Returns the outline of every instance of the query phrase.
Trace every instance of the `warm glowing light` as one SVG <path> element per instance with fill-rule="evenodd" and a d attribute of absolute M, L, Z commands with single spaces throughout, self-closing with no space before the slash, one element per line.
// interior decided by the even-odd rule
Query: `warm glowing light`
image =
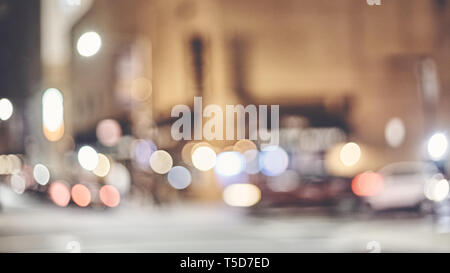
<path fill-rule="evenodd" d="M 244 172 L 246 164 L 245 159 L 245 158 L 241 153 L 237 152 L 223 152 L 218 155 L 216 160 L 215 171 L 218 175 L 225 176 L 234 176 L 240 174 L 243 170 Z"/>
<path fill-rule="evenodd" d="M 94 174 L 100 177 L 104 177 L 107 176 L 111 168 L 110 161 L 107 156 L 103 155 L 105 154 L 98 153 L 98 163 L 94 170 L 93 171 Z"/>
<path fill-rule="evenodd" d="M 0 175 L 9 174 L 9 163 L 8 159 L 6 155 L 0 155 Z"/>
<path fill-rule="evenodd" d="M 192 151 L 196 144 L 195 142 L 187 142 L 183 147 L 181 153 L 181 155 L 183 162 L 191 166 L 193 165 L 192 160 Z"/>
<path fill-rule="evenodd" d="M 207 171 L 213 168 L 216 164 L 216 154 L 214 150 L 211 147 L 207 146 L 200 146 L 198 147 L 194 147 L 194 149 L 192 155 L 192 160 L 194 167 L 195 167 L 201 171 Z"/>
<path fill-rule="evenodd" d="M 20 158 L 17 156 L 12 154 L 10 155 L 0 155 L 0 174 L 17 174 L 21 171 L 22 167 L 22 162 Z"/>
<path fill-rule="evenodd" d="M 256 186 L 252 184 L 233 184 L 226 187 L 223 193 L 223 199 L 225 203 L 231 206 L 242 207 L 249 207 L 253 206 L 259 202 L 261 198 L 261 193 L 260 189 Z"/>
<path fill-rule="evenodd" d="M 187 188 L 191 183 L 191 175 L 189 171 L 185 167 L 179 166 L 175 166 L 169 171 L 168 176 L 168 180 L 170 185 L 174 188 L 179 190 Z"/>
<path fill-rule="evenodd" d="M 372 172 L 367 172 L 360 174 L 355 177 L 352 182 L 352 190 L 356 195 L 361 196 L 373 196 L 377 194 L 382 191 L 384 183 L 383 178 L 380 174 Z"/>
<path fill-rule="evenodd" d="M 92 171 L 96 168 L 99 162 L 99 157 L 96 151 L 92 147 L 88 146 L 84 146 L 79 150 L 78 155 L 78 159 L 80 166 L 86 170 L 91 171 Z"/>
<path fill-rule="evenodd" d="M 96 134 L 99 141 L 99 142 L 108 147 L 111 147 L 115 145 L 120 141 L 122 134 L 122 130 L 120 125 L 116 120 L 110 119 L 105 119 L 107 120 L 102 120 L 97 126 L 96 130 Z"/>
<path fill-rule="evenodd" d="M 54 88 L 50 88 L 45 91 L 42 100 L 42 108 L 43 128 L 44 134 L 48 140 L 53 141 L 60 140 L 64 133 L 64 114 L 63 97 L 60 91 Z"/>
<path fill-rule="evenodd" d="M 128 192 L 130 188 L 131 184 L 131 177 L 129 172 L 127 168 L 123 165 L 119 163 L 113 163 L 111 167 L 111 169 L 109 173 L 106 177 L 106 183 L 115 187 L 122 194 L 124 194 Z"/>
<path fill-rule="evenodd" d="M 64 135 L 64 124 L 56 131 L 50 131 L 45 127 L 43 127 L 43 131 L 44 135 L 49 141 L 54 142 L 55 142 L 61 139 Z"/>
<path fill-rule="evenodd" d="M 355 143 L 351 142 L 352 143 L 348 143 L 343 146 L 340 152 L 340 159 L 343 164 L 348 167 L 356 165 L 359 161 L 361 157 L 361 150 L 359 146 Z"/>
<path fill-rule="evenodd" d="M 267 176 L 277 176 L 283 173 L 288 168 L 289 162 L 289 157 L 285 150 L 278 146 L 269 146 L 262 150 L 260 158 L 261 172 Z"/>
<path fill-rule="evenodd" d="M 247 151 L 250 150 L 257 150 L 257 147 L 255 143 L 251 141 L 246 139 L 243 139 L 236 142 L 237 143 L 233 146 L 233 150 L 239 152 L 243 154 Z"/>
<path fill-rule="evenodd" d="M 94 32 L 88 32 L 81 35 L 81 36 L 78 40 L 77 44 L 77 48 L 78 52 L 81 56 L 88 57 L 94 56 L 100 49 L 102 45 L 102 41 L 100 36 L 98 33 Z"/>
<path fill-rule="evenodd" d="M 89 189 L 85 186 L 80 184 L 77 184 L 72 187 L 71 193 L 72 199 L 74 203 L 81 207 L 87 207 L 91 202 L 91 193 Z"/>
<path fill-rule="evenodd" d="M 120 194 L 118 190 L 113 186 L 109 185 L 105 185 L 100 189 L 99 193 L 100 199 L 105 206 L 110 207 L 117 207 L 120 203 Z"/>
<path fill-rule="evenodd" d="M 168 152 L 162 150 L 158 150 L 151 155 L 150 160 L 150 165 L 153 171 L 159 174 L 164 174 L 168 172 L 169 172 L 173 165 L 173 161 L 172 158 Z"/>
<path fill-rule="evenodd" d="M 403 143 L 405 136 L 405 128 L 404 124 L 400 118 L 391 118 L 386 125 L 385 130 L 385 138 L 387 143 L 392 147 L 398 147 Z"/>
<path fill-rule="evenodd" d="M 47 167 L 41 164 L 38 164 L 34 166 L 33 171 L 33 176 L 36 182 L 41 185 L 45 185 L 49 182 L 50 178 L 50 173 Z"/>
<path fill-rule="evenodd" d="M 448 141 L 446 136 L 442 133 L 436 133 L 429 139 L 427 147 L 428 153 L 431 159 L 437 161 L 443 159 L 447 152 L 448 146 Z"/>
<path fill-rule="evenodd" d="M 71 198 L 69 188 L 62 182 L 55 182 L 50 185 L 49 191 L 49 195 L 52 201 L 57 205 L 61 207 L 66 207 L 69 203 Z"/>
<path fill-rule="evenodd" d="M 0 120 L 6 121 L 7 120 L 12 116 L 13 112 L 13 106 L 11 102 L 7 99 L 3 98 L 4 99 L 0 99 Z"/>
<path fill-rule="evenodd" d="M 81 0 L 65 0 L 64 2 L 67 6 L 71 7 L 76 6 L 80 6 L 81 4 Z"/>

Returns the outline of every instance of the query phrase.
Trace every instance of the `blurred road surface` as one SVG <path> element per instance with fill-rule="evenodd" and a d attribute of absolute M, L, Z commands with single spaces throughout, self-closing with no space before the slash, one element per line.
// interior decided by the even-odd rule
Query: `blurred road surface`
<path fill-rule="evenodd" d="M 294 213 L 288 214 L 278 211 L 265 216 L 250 216 L 243 210 L 228 208 L 223 205 L 193 204 L 176 205 L 164 208 L 142 207 L 130 204 L 123 204 L 120 208 L 108 210 L 69 208 L 58 208 L 31 202 L 26 206 L 6 207 L 0 215 L 0 252 L 69 252 L 66 245 L 72 241 L 79 242 L 81 252 L 369 252 L 366 247 L 369 242 L 375 241 L 379 243 L 382 252 L 450 252 L 450 233 L 446 233 L 430 218 L 420 218 L 411 216 L 370 218 L 358 216 L 348 217 L 332 217 L 317 213 Z"/>

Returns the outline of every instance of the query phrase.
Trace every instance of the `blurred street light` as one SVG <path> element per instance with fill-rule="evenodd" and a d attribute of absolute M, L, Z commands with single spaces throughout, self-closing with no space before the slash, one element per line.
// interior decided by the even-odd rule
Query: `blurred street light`
<path fill-rule="evenodd" d="M 207 146 L 199 146 L 196 148 L 194 147 L 192 155 L 192 160 L 193 164 L 198 170 L 203 171 L 207 171 L 213 168 L 216 164 L 216 154 L 214 150 L 211 147 Z"/>
<path fill-rule="evenodd" d="M 392 147 L 398 147 L 404 142 L 405 136 L 405 127 L 403 121 L 399 118 L 391 118 L 386 125 L 385 130 L 385 138 L 387 143 Z"/>
<path fill-rule="evenodd" d="M 45 165 L 39 164 L 38 164 L 34 166 L 33 172 L 33 176 L 36 182 L 41 185 L 45 185 L 49 182 L 50 178 L 50 173 L 48 169 Z"/>
<path fill-rule="evenodd" d="M 161 150 L 159 150 L 151 154 L 150 161 L 150 166 L 154 172 L 158 173 L 159 174 L 164 174 L 168 173 L 171 169 L 173 165 L 173 160 L 171 156 L 168 152 Z"/>
<path fill-rule="evenodd" d="M 80 37 L 77 43 L 77 49 L 79 54 L 84 57 L 89 57 L 93 56 L 98 53 L 102 45 L 102 41 L 100 36 L 98 33 L 94 32 L 87 32 L 80 36 Z"/>
<path fill-rule="evenodd" d="M 50 88 L 45 91 L 42 98 L 42 108 L 43 128 L 44 134 L 46 138 L 50 141 L 57 141 L 63 137 L 64 133 L 64 114 L 63 97 L 60 91 L 54 88 Z"/>
<path fill-rule="evenodd" d="M 250 207 L 256 204 L 260 201 L 261 197 L 261 193 L 260 189 L 256 186 L 252 184 L 233 184 L 226 187 L 223 193 L 223 199 L 226 204 L 230 206 L 241 207 Z"/>
<path fill-rule="evenodd" d="M 78 159 L 80 166 L 86 170 L 91 171 L 92 171 L 96 168 L 99 162 L 99 158 L 97 152 L 92 147 L 88 146 L 84 146 L 79 150 L 78 155 Z"/>
<path fill-rule="evenodd" d="M 103 154 L 99 153 L 98 156 L 98 163 L 96 167 L 93 171 L 94 174 L 100 177 L 104 177 L 107 176 L 110 170 L 111 166 L 110 162 L 107 156 Z"/>
<path fill-rule="evenodd" d="M 8 99 L 4 98 L 2 99 L 0 99 L 0 119 L 4 121 L 8 120 L 12 115 L 13 113 L 13 106 L 11 102 Z"/>
<path fill-rule="evenodd" d="M 425 196 L 430 200 L 437 202 L 440 202 L 447 198 L 449 191 L 450 187 L 448 182 L 442 175 L 438 174 L 428 181 L 427 182 L 424 191 Z"/>
<path fill-rule="evenodd" d="M 340 159 L 342 163 L 346 166 L 352 166 L 356 165 L 359 161 L 361 156 L 361 150 L 359 146 L 355 143 L 351 142 L 352 143 L 348 143 L 343 146 L 340 152 Z"/>
<path fill-rule="evenodd" d="M 218 155 L 216 161 L 215 171 L 218 175 L 225 176 L 232 176 L 237 175 L 243 171 L 245 170 L 246 163 L 244 157 L 241 153 L 237 152 L 223 152 Z"/>
<path fill-rule="evenodd" d="M 429 155 L 432 160 L 437 161 L 441 160 L 446 155 L 448 147 L 448 141 L 446 136 L 442 133 L 436 133 L 430 138 L 428 142 L 427 149 Z"/>
<path fill-rule="evenodd" d="M 175 166 L 169 171 L 168 176 L 168 180 L 170 185 L 174 188 L 180 190 L 187 188 L 191 183 L 191 175 L 189 171 L 189 170 L 184 167 L 180 166 Z"/>

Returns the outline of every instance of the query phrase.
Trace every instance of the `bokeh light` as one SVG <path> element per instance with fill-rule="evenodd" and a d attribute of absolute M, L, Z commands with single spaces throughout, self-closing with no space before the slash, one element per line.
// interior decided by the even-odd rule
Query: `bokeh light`
<path fill-rule="evenodd" d="M 213 169 L 216 164 L 216 154 L 214 150 L 211 147 L 207 146 L 198 146 L 193 148 L 192 159 L 193 164 L 198 170 L 203 171 L 207 171 Z"/>
<path fill-rule="evenodd" d="M 150 165 L 153 171 L 159 174 L 164 174 L 168 172 L 169 172 L 173 165 L 173 161 L 171 155 L 167 152 L 163 150 L 158 150 L 151 155 L 150 160 Z"/>
<path fill-rule="evenodd" d="M 105 185 L 100 189 L 99 193 L 100 199 L 105 206 L 110 207 L 117 207 L 120 203 L 120 192 L 113 186 L 109 185 Z"/>
<path fill-rule="evenodd" d="M 81 56 L 88 57 L 94 56 L 100 49 L 102 45 L 102 41 L 100 36 L 98 33 L 94 32 L 87 32 L 80 36 L 77 43 L 77 48 L 78 52 Z"/>
<path fill-rule="evenodd" d="M 33 171 L 33 175 L 34 179 L 37 183 L 41 185 L 45 185 L 49 182 L 50 178 L 50 173 L 48 169 L 45 165 L 41 164 L 38 164 L 34 166 Z"/>
<path fill-rule="evenodd" d="M 243 154 L 247 151 L 250 150 L 257 150 L 257 147 L 255 143 L 250 140 L 244 139 L 242 139 L 235 143 L 234 147 L 233 145 L 233 150 L 239 152 Z"/>
<path fill-rule="evenodd" d="M 193 166 L 192 159 L 192 151 L 196 144 L 195 142 L 187 142 L 183 147 L 181 153 L 182 161 L 186 164 L 192 166 Z"/>
<path fill-rule="evenodd" d="M 97 167 L 99 160 L 99 158 L 97 152 L 92 147 L 88 146 L 85 146 L 81 147 L 78 153 L 78 159 L 80 166 L 86 170 L 91 171 L 92 171 Z"/>
<path fill-rule="evenodd" d="M 228 186 L 224 190 L 223 195 L 223 199 L 226 204 L 230 206 L 241 207 L 249 207 L 253 206 L 259 202 L 261 198 L 261 193 L 260 189 L 256 186 L 252 184 L 233 184 Z"/>
<path fill-rule="evenodd" d="M 122 130 L 120 125 L 116 120 L 110 119 L 105 119 L 98 123 L 96 130 L 96 134 L 99 141 L 99 142 L 108 147 L 111 147 L 115 145 L 120 141 L 122 134 Z"/>
<path fill-rule="evenodd" d="M 289 162 L 289 157 L 285 150 L 278 146 L 268 146 L 262 150 L 260 158 L 261 171 L 264 175 L 269 176 L 277 176 L 283 173 L 288 168 Z"/>
<path fill-rule="evenodd" d="M 223 176 L 232 176 L 240 174 L 241 172 L 245 170 L 246 164 L 245 158 L 241 153 L 237 152 L 223 152 L 219 154 L 218 153 L 216 160 L 215 171 L 218 175 Z"/>
<path fill-rule="evenodd" d="M 72 187 L 71 193 L 72 199 L 74 203 L 81 207 L 87 207 L 91 202 L 91 193 L 89 189 L 84 185 L 80 184 L 77 184 Z"/>
<path fill-rule="evenodd" d="M 148 169 L 149 167 L 150 158 L 151 156 L 157 149 L 156 145 L 150 140 L 137 140 L 131 145 L 135 148 L 132 149 L 134 153 L 133 157 L 138 166 L 143 169 Z"/>
<path fill-rule="evenodd" d="M 381 192 L 384 186 L 384 181 L 383 177 L 379 174 L 374 172 L 365 172 L 358 175 L 353 179 L 352 184 L 352 191 L 358 196 L 373 196 Z"/>
<path fill-rule="evenodd" d="M 25 178 L 21 175 L 17 174 L 15 174 L 10 177 L 10 185 L 14 192 L 15 192 L 19 194 L 25 193 L 24 192 L 26 188 L 26 182 Z"/>
<path fill-rule="evenodd" d="M 424 189 L 424 193 L 426 197 L 430 200 L 437 202 L 440 202 L 446 199 L 449 193 L 449 183 L 441 174 L 437 174 L 439 175 L 436 175 L 428 181 L 427 182 Z"/>
<path fill-rule="evenodd" d="M 191 183 L 191 175 L 189 171 L 189 170 L 184 167 L 180 166 L 175 166 L 169 171 L 168 176 L 168 180 L 170 185 L 174 188 L 179 190 L 187 188 Z"/>
<path fill-rule="evenodd" d="M 50 185 L 49 191 L 49 195 L 52 201 L 57 205 L 61 207 L 65 207 L 69 204 L 71 196 L 69 189 L 64 182 L 55 182 Z"/>
<path fill-rule="evenodd" d="M 45 91 L 42 98 L 42 110 L 43 130 L 45 137 L 50 141 L 57 141 L 63 137 L 64 133 L 64 110 L 63 97 L 60 91 L 54 88 L 50 88 Z"/>
<path fill-rule="evenodd" d="M 391 118 L 386 125 L 385 130 L 385 138 L 387 143 L 392 147 L 398 147 L 404 142 L 405 136 L 405 126 L 403 122 L 400 118 Z"/>
<path fill-rule="evenodd" d="M 101 153 L 98 153 L 98 163 L 94 170 L 93 171 L 94 174 L 100 177 L 104 177 L 108 175 L 109 172 L 111 167 L 109 158 L 105 155 Z"/>
<path fill-rule="evenodd" d="M 12 103 L 7 99 L 5 98 L 1 99 L 0 100 L 0 120 L 5 121 L 9 119 L 12 116 L 13 112 L 13 107 Z"/>
<path fill-rule="evenodd" d="M 110 170 L 109 174 L 106 176 L 105 180 L 108 185 L 111 185 L 115 187 L 122 195 L 128 192 L 130 188 L 131 184 L 131 177 L 129 172 L 127 168 L 123 165 L 119 163 L 113 163 Z"/>
<path fill-rule="evenodd" d="M 435 133 L 428 141 L 427 150 L 429 155 L 431 159 L 437 161 L 443 159 L 447 152 L 448 146 L 448 141 L 446 136 L 442 133 Z"/>
<path fill-rule="evenodd" d="M 16 155 L 11 154 L 9 155 L 0 155 L 0 175 L 17 174 L 21 171 L 22 167 L 22 162 L 20 158 Z"/>
<path fill-rule="evenodd" d="M 354 143 L 355 142 L 351 142 L 346 144 L 342 147 L 342 148 L 340 152 L 340 159 L 342 163 L 346 166 L 352 166 L 356 165 L 359 161 L 361 157 L 361 150 L 358 144 Z"/>

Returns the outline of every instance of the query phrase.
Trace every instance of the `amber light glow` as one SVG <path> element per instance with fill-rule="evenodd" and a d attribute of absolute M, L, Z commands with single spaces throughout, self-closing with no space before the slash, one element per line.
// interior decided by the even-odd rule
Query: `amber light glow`
<path fill-rule="evenodd" d="M 81 207 L 85 207 L 89 205 L 91 201 L 91 192 L 86 186 L 79 184 L 73 186 L 71 191 L 72 199 L 74 203 Z"/>
<path fill-rule="evenodd" d="M 43 132 L 45 137 L 50 141 L 55 142 L 61 139 L 64 135 L 64 124 L 60 126 L 56 131 L 52 131 L 48 130 L 44 125 L 43 127 Z"/>

